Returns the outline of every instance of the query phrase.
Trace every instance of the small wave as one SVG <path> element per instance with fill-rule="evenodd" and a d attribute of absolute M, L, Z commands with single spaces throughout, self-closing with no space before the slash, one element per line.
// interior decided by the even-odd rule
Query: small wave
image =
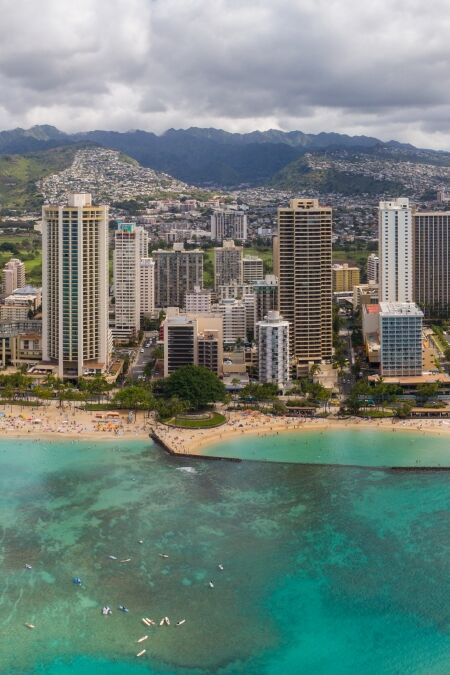
<path fill-rule="evenodd" d="M 196 474 L 198 473 L 196 469 L 193 467 L 181 467 L 176 469 L 176 470 L 181 471 L 192 474 Z"/>

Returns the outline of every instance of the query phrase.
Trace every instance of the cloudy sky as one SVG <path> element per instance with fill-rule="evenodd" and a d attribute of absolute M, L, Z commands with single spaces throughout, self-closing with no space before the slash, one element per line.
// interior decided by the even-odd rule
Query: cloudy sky
<path fill-rule="evenodd" d="M 0 0 L 0 129 L 48 123 L 68 132 L 95 128 L 123 130 L 137 128 L 161 132 L 170 127 L 213 126 L 235 131 L 274 128 L 311 132 L 328 131 L 374 135 L 386 140 L 393 138 L 425 147 L 450 149 L 450 3 L 445 0 L 224 0 Z"/>

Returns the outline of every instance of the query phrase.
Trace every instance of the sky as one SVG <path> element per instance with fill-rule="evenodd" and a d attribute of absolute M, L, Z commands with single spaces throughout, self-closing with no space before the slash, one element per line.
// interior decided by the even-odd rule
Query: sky
<path fill-rule="evenodd" d="M 18 0 L 0 0 L 0 130 L 49 123 L 66 132 L 100 129 L 126 130 L 139 128 L 160 133 L 169 128 L 212 127 L 241 132 L 273 128 L 314 133 L 322 131 L 372 135 L 385 140 L 394 139 L 425 147 L 450 150 L 450 3 L 446 0 Z"/>

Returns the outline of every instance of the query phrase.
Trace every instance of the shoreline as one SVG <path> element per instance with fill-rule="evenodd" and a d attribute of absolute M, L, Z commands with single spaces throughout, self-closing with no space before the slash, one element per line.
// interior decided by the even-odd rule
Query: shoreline
<path fill-rule="evenodd" d="M 450 436 L 450 423 L 445 424 L 443 420 L 435 419 L 398 420 L 393 423 L 391 418 L 385 419 L 368 420 L 357 418 L 338 419 L 334 418 L 311 418 L 305 419 L 285 418 L 279 419 L 260 414 L 253 416 L 250 420 L 239 413 L 229 413 L 227 423 L 214 432 L 210 430 L 184 430 L 170 428 L 162 424 L 156 424 L 151 434 L 171 455 L 180 456 L 200 457 L 208 459 L 221 459 L 202 451 L 206 447 L 223 443 L 244 436 L 265 437 L 280 434 L 305 433 L 317 431 L 323 432 L 364 430 L 369 431 L 380 431 L 394 433 L 412 433 L 424 435 L 431 434 L 439 436 Z M 224 459 L 240 459 L 226 457 Z"/>

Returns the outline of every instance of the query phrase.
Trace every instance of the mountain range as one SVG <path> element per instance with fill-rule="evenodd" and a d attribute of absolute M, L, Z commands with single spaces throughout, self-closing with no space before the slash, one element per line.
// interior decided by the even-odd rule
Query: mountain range
<path fill-rule="evenodd" d="M 142 166 L 166 173 L 191 185 L 230 188 L 267 185 L 286 189 L 304 189 L 313 187 L 320 192 L 340 192 L 344 194 L 387 193 L 403 188 L 405 193 L 415 189 L 415 181 L 404 181 L 404 167 L 418 165 L 432 167 L 433 180 L 421 183 L 418 189 L 445 188 L 450 182 L 447 169 L 450 165 L 450 153 L 416 148 L 412 145 L 393 141 L 385 142 L 369 136 L 351 136 L 335 133 L 306 134 L 300 131 L 283 132 L 278 130 L 258 131 L 243 134 L 208 128 L 171 129 L 160 135 L 140 130 L 121 132 L 96 130 L 80 133 L 68 134 L 48 125 L 39 125 L 27 130 L 19 128 L 0 132 L 0 182 L 4 156 L 33 156 L 45 170 L 47 155 L 54 166 L 55 153 L 63 148 L 85 147 L 92 144 L 116 150 L 138 161 Z M 66 152 L 67 161 L 71 156 L 71 152 Z"/>

